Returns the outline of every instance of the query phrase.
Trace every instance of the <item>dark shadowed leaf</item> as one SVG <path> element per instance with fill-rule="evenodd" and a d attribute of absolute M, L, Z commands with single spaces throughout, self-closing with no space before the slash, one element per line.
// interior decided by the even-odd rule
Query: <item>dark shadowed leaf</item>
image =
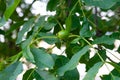
<path fill-rule="evenodd" d="M 0 3 L 0 17 L 3 16 L 4 12 L 6 9 L 6 0 L 1 0 Z"/>
<path fill-rule="evenodd" d="M 41 80 L 45 80 L 43 79 L 42 79 L 40 75 L 37 73 L 35 69 L 32 69 L 28 70 L 24 73 L 23 78 L 22 80 L 34 80 L 32 79 Z"/>
<path fill-rule="evenodd" d="M 120 32 L 115 32 L 111 35 L 110 36 L 110 37 L 116 39 L 120 39 Z"/>
<path fill-rule="evenodd" d="M 74 15 L 72 16 L 71 25 L 71 31 L 72 31 L 81 27 L 80 22 L 80 18 L 79 20 L 78 16 Z"/>
<path fill-rule="evenodd" d="M 58 4 L 59 4 L 59 0 L 49 0 L 48 4 L 47 5 L 47 10 L 50 11 L 55 11 Z M 54 3 L 54 4 L 53 5 L 53 3 Z"/>
<path fill-rule="evenodd" d="M 90 26 L 89 23 L 85 17 L 84 20 L 84 21 L 82 25 L 82 28 L 79 33 L 81 35 L 79 36 L 87 37 L 91 37 L 96 34 L 94 30 L 90 30 Z"/>
<path fill-rule="evenodd" d="M 76 67 L 75 69 L 65 72 L 65 74 L 64 75 L 60 77 L 60 80 L 79 80 L 79 73 Z M 54 68 L 57 69 L 64 65 L 68 62 L 69 62 L 69 59 L 67 57 L 63 56 L 57 56 L 57 59 L 55 60 L 55 64 Z M 56 57 L 55 56 L 55 58 L 56 58 Z"/>
<path fill-rule="evenodd" d="M 79 73 L 76 67 L 75 69 L 65 72 L 64 76 L 62 76 L 60 80 L 79 80 Z"/>
<path fill-rule="evenodd" d="M 5 32 L 5 31 L 0 29 L 0 34 L 3 34 L 4 36 Z"/>

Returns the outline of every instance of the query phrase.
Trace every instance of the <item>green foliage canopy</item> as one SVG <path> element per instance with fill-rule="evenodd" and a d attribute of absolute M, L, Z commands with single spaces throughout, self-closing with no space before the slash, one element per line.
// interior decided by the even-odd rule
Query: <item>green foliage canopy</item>
<path fill-rule="evenodd" d="M 98 76 L 103 80 L 120 80 L 120 63 L 117 63 L 107 56 L 107 49 L 114 49 L 114 44 L 115 40 L 120 40 L 120 0 L 49 0 L 47 3 L 47 11 L 54 11 L 57 13 L 54 15 L 36 15 L 31 12 L 32 6 L 37 0 L 33 0 L 32 4 L 28 4 L 23 0 L 0 0 L 0 35 L 4 36 L 4 42 L 0 41 L 0 80 L 4 79 L 5 80 L 15 80 L 18 75 L 23 72 L 22 60 L 20 59 L 24 58 L 30 63 L 34 64 L 35 67 L 26 71 L 23 76 L 23 80 L 34 80 L 32 79 L 41 80 L 79 80 L 82 74 L 78 72 L 77 66 L 80 62 L 86 65 L 86 70 L 87 74 L 85 76 L 83 80 L 94 80 L 100 68 L 104 65 L 109 70 L 106 64 L 107 63 L 113 66 L 115 68 L 107 75 Z M 63 46 L 65 46 L 64 54 L 67 56 L 62 55 L 62 51 L 60 56 L 51 52 L 56 46 L 59 50 Z M 54 46 L 49 48 L 40 47 L 38 44 L 42 41 Z M 101 13 L 104 12 L 108 13 L 108 11 L 115 13 L 111 16 L 105 15 L 104 17 Z M 90 48 L 95 49 L 95 55 L 92 57 L 90 57 L 90 52 L 91 52 Z M 17 8 L 20 8 L 23 14 L 21 17 L 17 11 Z M 120 61 L 119 57 L 112 53 L 111 53 L 114 57 Z M 10 24 L 6 29 L 6 23 Z M 18 37 L 13 38 L 12 35 L 16 35 Z M 118 48 L 116 52 L 120 52 L 120 48 Z M 61 34 L 60 33 L 61 31 L 67 31 Z M 108 19 L 103 19 L 105 16 Z M 94 47 L 95 44 L 98 47 Z M 107 58 L 110 61 L 106 61 Z"/>

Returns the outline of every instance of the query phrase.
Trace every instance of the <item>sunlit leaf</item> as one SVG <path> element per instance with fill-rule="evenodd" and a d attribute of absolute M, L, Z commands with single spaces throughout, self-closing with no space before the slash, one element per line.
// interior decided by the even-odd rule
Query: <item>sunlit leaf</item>
<path fill-rule="evenodd" d="M 89 46 L 87 46 L 85 47 L 78 52 L 74 55 L 73 56 L 70 61 L 61 67 L 57 70 L 58 75 L 62 76 L 62 74 L 63 76 L 65 72 L 68 71 L 75 69 L 78 64 L 81 57 L 89 50 Z"/>
<path fill-rule="evenodd" d="M 88 71 L 83 80 L 95 80 L 95 77 L 98 72 L 99 68 L 102 67 L 103 63 L 101 62 L 96 63 L 89 71 Z"/>
<path fill-rule="evenodd" d="M 46 30 L 49 30 L 53 28 L 56 24 L 57 23 L 54 23 L 46 22 L 44 26 L 45 31 Z"/>
<path fill-rule="evenodd" d="M 55 77 L 56 76 L 51 73 L 47 71 L 39 70 L 38 69 L 36 70 L 39 75 L 45 80 L 59 80 L 59 79 Z"/>
<path fill-rule="evenodd" d="M 34 18 L 33 18 L 29 20 L 25 23 L 24 24 L 22 30 L 18 32 L 18 35 L 16 43 L 17 44 L 21 43 L 24 35 L 32 26 L 34 21 Z"/>
<path fill-rule="evenodd" d="M 54 65 L 54 61 L 51 55 L 46 52 L 45 51 L 41 49 L 35 48 L 34 49 L 32 46 L 31 51 L 34 57 L 35 63 L 37 66 L 38 67 L 42 69 L 47 68 L 48 68 L 52 69 Z"/>
<path fill-rule="evenodd" d="M 84 0 L 86 4 L 87 5 L 92 6 L 96 6 L 104 9 L 108 9 L 115 5 L 115 4 L 117 1 L 116 2 L 113 0 Z M 108 3 L 109 3 L 109 4 L 108 5 Z"/>
<path fill-rule="evenodd" d="M 6 35 L 7 35 L 11 33 L 15 30 L 19 28 L 20 28 L 20 26 L 25 22 L 23 21 L 16 23 L 12 25 L 11 25 L 10 29 L 6 31 Z"/>
<path fill-rule="evenodd" d="M 66 20 L 65 22 L 66 26 L 66 30 L 69 31 L 70 31 L 72 23 L 72 19 L 70 15 Z"/>
<path fill-rule="evenodd" d="M 38 20 L 36 20 L 34 28 L 34 29 L 35 34 L 37 30 L 38 32 L 38 29 L 43 27 L 45 23 L 45 17 L 47 16 L 42 16 L 38 17 Z"/>
<path fill-rule="evenodd" d="M 22 0 L 16 0 L 12 1 L 14 0 L 9 0 L 9 3 L 11 4 L 8 5 L 6 10 L 4 14 L 6 20 L 10 19 L 9 18 L 12 14 L 20 2 Z"/>
<path fill-rule="evenodd" d="M 23 56 L 29 61 L 33 63 L 35 63 L 33 54 L 31 52 L 29 46 L 28 46 L 24 48 L 23 51 Z"/>
<path fill-rule="evenodd" d="M 15 80 L 18 75 L 23 71 L 22 63 L 20 62 L 16 62 L 12 64 L 2 71 L 0 73 L 0 80 Z"/>

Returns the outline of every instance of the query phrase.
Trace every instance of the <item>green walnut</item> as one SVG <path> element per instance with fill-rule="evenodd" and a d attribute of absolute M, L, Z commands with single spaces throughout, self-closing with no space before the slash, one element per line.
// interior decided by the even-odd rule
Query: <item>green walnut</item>
<path fill-rule="evenodd" d="M 59 37 L 57 38 L 63 39 L 67 38 L 69 35 L 69 31 L 65 30 L 60 30 L 62 31 L 59 31 L 57 35 Z"/>

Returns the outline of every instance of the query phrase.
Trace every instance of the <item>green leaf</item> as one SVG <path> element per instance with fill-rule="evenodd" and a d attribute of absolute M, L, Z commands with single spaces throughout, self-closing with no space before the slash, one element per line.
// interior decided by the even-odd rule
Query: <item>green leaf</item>
<path fill-rule="evenodd" d="M 88 71 L 83 80 L 95 80 L 95 77 L 98 72 L 99 68 L 104 64 L 101 62 L 96 63 L 89 71 Z"/>
<path fill-rule="evenodd" d="M 111 77 L 111 75 L 102 75 L 101 79 L 104 80 L 112 80 Z"/>
<path fill-rule="evenodd" d="M 3 34 L 4 36 L 5 32 L 5 31 L 0 29 L 0 34 Z"/>
<path fill-rule="evenodd" d="M 79 80 L 79 73 L 76 67 L 75 69 L 65 72 L 64 76 L 62 76 L 60 80 Z"/>
<path fill-rule="evenodd" d="M 93 41 L 93 44 L 103 44 L 112 45 L 114 43 L 115 39 L 114 38 L 110 38 L 110 37 L 105 35 L 103 36 L 98 38 Z"/>
<path fill-rule="evenodd" d="M 111 71 L 112 75 L 110 73 L 107 75 L 102 75 L 101 78 L 103 80 L 114 80 L 115 78 L 119 78 L 115 80 L 119 80 L 120 78 L 120 73 L 115 69 L 114 69 Z"/>
<path fill-rule="evenodd" d="M 36 20 L 34 28 L 34 32 L 35 34 L 37 30 L 38 32 L 38 29 L 43 27 L 45 23 L 45 20 L 46 16 L 41 16 L 37 19 L 39 20 Z"/>
<path fill-rule="evenodd" d="M 83 55 L 79 61 L 80 63 L 84 63 L 85 64 L 89 61 L 90 57 L 90 55 L 88 51 L 85 55 Z M 87 65 L 86 64 L 86 66 L 87 66 Z M 89 66 L 89 65 L 88 64 L 88 66 Z"/>
<path fill-rule="evenodd" d="M 5 18 L 3 17 L 4 18 L 0 18 L 0 27 L 4 25 L 6 22 Z"/>
<path fill-rule="evenodd" d="M 22 0 L 16 0 L 12 1 L 14 0 L 9 0 L 9 3 L 11 4 L 8 5 L 6 10 L 4 14 L 6 20 L 10 19 L 9 18 L 12 14 L 20 2 Z"/>
<path fill-rule="evenodd" d="M 120 73 L 120 65 L 117 64 L 112 62 L 106 62 L 109 63 L 111 65 Z"/>
<path fill-rule="evenodd" d="M 34 74 L 34 70 L 32 69 L 28 70 L 24 73 L 22 80 L 33 80 L 34 79 L 33 72 Z M 30 74 L 31 74 L 31 75 L 30 76 Z M 28 76 L 29 76 L 29 77 L 28 78 Z"/>
<path fill-rule="evenodd" d="M 31 28 L 35 19 L 33 18 L 29 20 L 25 23 L 24 24 L 22 30 L 18 32 L 18 35 L 16 43 L 17 44 L 21 43 L 24 35 L 25 33 L 26 32 Z"/>
<path fill-rule="evenodd" d="M 24 48 L 23 51 L 23 56 L 29 61 L 33 63 L 35 63 L 34 57 L 30 50 L 30 47 L 28 46 Z"/>
<path fill-rule="evenodd" d="M 23 55 L 27 60 L 33 63 L 35 63 L 33 54 L 31 53 L 30 48 L 29 46 L 33 38 L 32 34 L 30 37 L 21 44 Z"/>
<path fill-rule="evenodd" d="M 56 36 L 51 33 L 45 33 L 41 32 L 37 35 L 41 38 L 43 38 L 43 40 L 49 44 L 54 44 L 60 40 L 56 37 Z M 45 37 L 46 37 L 46 38 L 45 39 Z"/>
<path fill-rule="evenodd" d="M 77 15 L 73 15 L 72 18 L 71 22 L 72 20 L 71 25 L 71 31 L 72 31 L 81 27 L 80 22 L 80 20 L 78 16 Z"/>
<path fill-rule="evenodd" d="M 113 76 L 113 79 L 111 80 L 120 80 L 120 77 L 117 76 Z"/>
<path fill-rule="evenodd" d="M 82 25 L 82 28 L 79 33 L 81 35 L 79 36 L 86 37 L 93 37 L 91 36 L 95 35 L 95 31 L 91 30 L 90 31 L 90 27 L 89 23 L 85 17 L 84 20 L 84 21 Z"/>
<path fill-rule="evenodd" d="M 43 68 L 48 68 L 52 69 L 54 65 L 54 61 L 52 57 L 52 56 L 45 51 L 44 50 L 32 47 L 31 50 L 32 53 L 34 57 L 35 63 L 36 64 L 38 68 L 45 69 Z"/>
<path fill-rule="evenodd" d="M 51 73 L 47 71 L 39 70 L 37 68 L 36 72 L 44 79 L 42 80 L 59 80 L 55 77 L 56 76 Z"/>
<path fill-rule="evenodd" d="M 46 22 L 44 26 L 45 31 L 46 30 L 49 30 L 53 28 L 56 24 L 57 23 L 54 23 Z"/>
<path fill-rule="evenodd" d="M 85 4 L 89 6 L 95 6 L 99 7 L 103 9 L 108 9 L 115 5 L 117 1 L 113 0 L 84 0 Z M 108 3 L 109 3 L 109 4 L 108 5 Z"/>
<path fill-rule="evenodd" d="M 22 49 L 23 49 L 30 45 L 31 42 L 33 38 L 32 34 L 30 37 L 23 42 L 22 43 L 21 45 Z"/>
<path fill-rule="evenodd" d="M 120 39 L 120 32 L 114 32 L 114 33 L 110 35 L 110 37 L 116 39 Z"/>
<path fill-rule="evenodd" d="M 64 75 L 65 72 L 68 71 L 75 69 L 79 62 L 79 59 L 89 50 L 89 46 L 87 46 L 85 47 L 74 55 L 73 56 L 70 61 L 61 67 L 57 70 L 57 74 L 61 76 Z"/>
<path fill-rule="evenodd" d="M 58 58 L 55 60 L 55 67 L 54 65 L 55 69 L 57 69 L 66 64 L 69 60 L 67 57 L 61 55 L 56 57 Z"/>
<path fill-rule="evenodd" d="M 32 69 L 28 70 L 24 73 L 23 78 L 22 80 L 35 80 L 33 79 L 40 80 L 45 80 L 43 79 L 42 79 L 40 75 L 34 70 L 36 69 Z"/>
<path fill-rule="evenodd" d="M 69 59 L 80 50 L 84 47 L 79 46 L 81 45 L 75 44 L 69 44 L 66 48 L 65 52 L 67 55 L 67 56 Z"/>
<path fill-rule="evenodd" d="M 70 15 L 66 20 L 65 22 L 66 26 L 66 30 L 70 32 L 72 23 L 72 19 Z"/>
<path fill-rule="evenodd" d="M 10 28 L 6 33 L 6 35 L 10 35 L 8 34 L 12 33 L 13 30 L 14 32 L 14 30 L 19 28 L 24 22 L 25 21 L 21 21 L 19 22 L 18 22 L 10 26 Z"/>
<path fill-rule="evenodd" d="M 0 80 L 15 80 L 18 75 L 23 71 L 22 63 L 20 62 L 16 62 L 12 64 L 6 68 L 2 71 L 0 73 Z"/>
<path fill-rule="evenodd" d="M 76 38 L 72 40 L 71 43 L 72 44 L 76 44 L 80 39 L 81 38 Z"/>
<path fill-rule="evenodd" d="M 89 61 L 87 61 L 86 66 L 86 71 L 87 71 L 95 64 L 101 61 L 101 60 L 97 54 L 96 54 L 91 58 L 90 57 Z M 106 60 L 107 56 L 106 54 L 106 50 L 98 50 L 99 55 L 104 59 L 102 60 Z"/>
<path fill-rule="evenodd" d="M 48 4 L 47 5 L 47 10 L 54 11 L 55 11 L 58 4 L 59 4 L 59 0 L 49 0 Z M 54 3 L 54 4 L 53 5 L 53 3 Z"/>
<path fill-rule="evenodd" d="M 1 0 L 0 3 L 0 18 L 2 16 L 6 8 L 6 1 L 5 0 Z"/>

